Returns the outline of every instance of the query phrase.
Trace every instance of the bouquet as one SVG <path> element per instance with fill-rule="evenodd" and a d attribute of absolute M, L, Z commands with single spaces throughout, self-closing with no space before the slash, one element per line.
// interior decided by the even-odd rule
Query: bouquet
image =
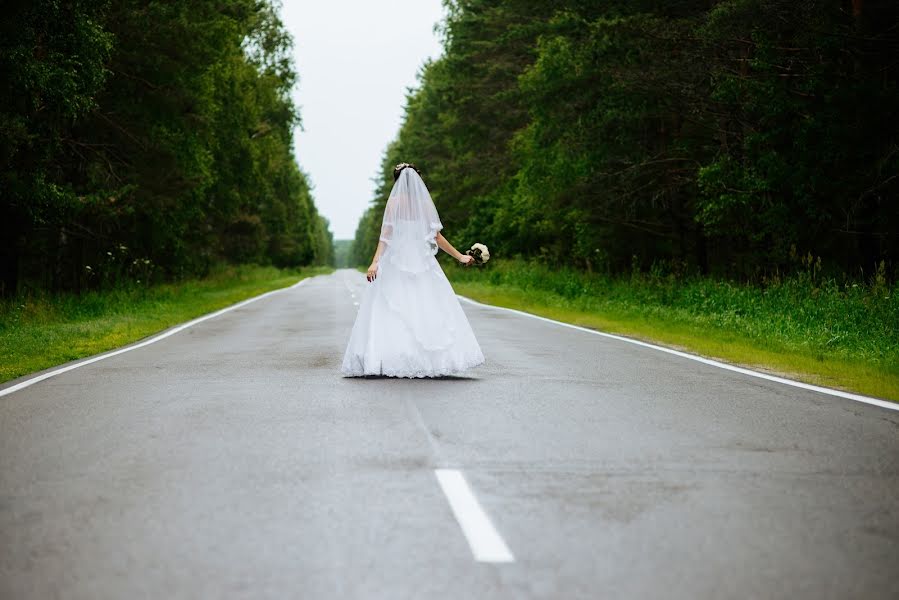
<path fill-rule="evenodd" d="M 476 243 L 465 253 L 474 258 L 474 263 L 477 265 L 483 265 L 489 260 L 490 256 L 488 248 L 484 244 Z"/>

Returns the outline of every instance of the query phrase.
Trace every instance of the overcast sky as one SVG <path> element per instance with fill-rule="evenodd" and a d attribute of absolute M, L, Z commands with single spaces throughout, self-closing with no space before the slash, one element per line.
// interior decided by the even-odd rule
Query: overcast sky
<path fill-rule="evenodd" d="M 293 94 L 302 116 L 303 130 L 295 133 L 296 154 L 302 167 L 310 177 L 317 208 L 330 222 L 336 240 L 353 238 L 359 219 L 372 198 L 374 185 L 371 179 L 377 174 L 383 151 L 398 131 L 407 88 L 417 85 L 416 74 L 427 58 L 440 56 L 441 48 L 433 27 L 442 17 L 441 0 L 321 0 L 283 0 L 282 19 L 294 38 L 295 62 L 300 81 Z"/>

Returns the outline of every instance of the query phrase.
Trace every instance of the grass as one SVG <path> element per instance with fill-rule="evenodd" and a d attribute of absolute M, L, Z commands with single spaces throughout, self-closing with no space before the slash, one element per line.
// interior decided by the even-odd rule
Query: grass
<path fill-rule="evenodd" d="M 573 324 L 631 337 L 811 383 L 899 401 L 899 288 L 880 277 L 869 283 L 845 282 L 821 278 L 812 270 L 787 279 L 756 286 L 699 277 L 680 278 L 659 272 L 620 277 L 593 275 L 565 269 L 552 269 L 519 261 L 494 260 L 482 269 L 465 269 L 449 266 L 445 269 L 458 293 L 479 301 L 520 310 Z"/>
<path fill-rule="evenodd" d="M 659 272 L 622 277 L 594 276 L 567 269 L 552 269 L 519 261 L 494 259 L 483 269 L 444 267 L 457 292 L 477 300 L 591 328 L 624 335 L 812 383 L 899 401 L 899 289 L 878 279 L 867 284 L 817 278 L 813 271 L 760 287 L 705 278 L 679 278 Z M 331 271 L 327 268 L 290 270 L 246 265 L 221 268 L 206 278 L 148 287 L 133 285 L 87 294 L 31 295 L 0 303 L 0 382 L 53 366 L 120 347 L 175 325 L 270 290 L 286 287 L 307 276 Z"/>
<path fill-rule="evenodd" d="M 180 323 L 268 291 L 288 286 L 307 276 L 330 272 L 330 268 L 281 269 L 251 265 L 222 266 L 205 278 L 147 287 L 136 284 L 126 284 L 110 290 L 81 294 L 31 294 L 0 303 L 0 381 L 5 381 L 66 362 L 96 354 L 125 345 Z"/>

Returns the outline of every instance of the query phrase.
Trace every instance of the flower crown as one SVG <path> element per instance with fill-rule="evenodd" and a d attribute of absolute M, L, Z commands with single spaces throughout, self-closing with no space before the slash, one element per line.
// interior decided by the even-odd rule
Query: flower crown
<path fill-rule="evenodd" d="M 402 163 L 398 163 L 394 168 L 394 172 L 397 173 L 401 172 L 404 168 L 411 168 L 417 172 L 419 171 L 413 164 L 404 162 Z"/>

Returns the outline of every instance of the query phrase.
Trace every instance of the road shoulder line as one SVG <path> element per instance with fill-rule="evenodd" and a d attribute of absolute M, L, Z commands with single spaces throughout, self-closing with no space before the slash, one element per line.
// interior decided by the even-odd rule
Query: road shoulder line
<path fill-rule="evenodd" d="M 555 320 L 519 310 L 479 302 L 457 294 L 459 299 L 474 305 L 493 310 L 504 311 L 588 333 L 653 349 L 719 368 L 766 380 L 807 390 L 847 399 L 899 412 L 899 404 L 885 400 L 844 391 L 815 385 L 760 372 L 696 355 L 622 336 L 608 333 Z"/>
<path fill-rule="evenodd" d="M 10 394 L 52 377 L 95 362 L 152 344 L 199 323 L 269 296 L 299 287 L 312 277 L 307 277 L 292 285 L 262 293 L 234 304 L 170 328 L 143 341 L 101 354 L 96 355 L 62 367 L 53 368 L 41 374 L 0 389 L 0 397 Z"/>

